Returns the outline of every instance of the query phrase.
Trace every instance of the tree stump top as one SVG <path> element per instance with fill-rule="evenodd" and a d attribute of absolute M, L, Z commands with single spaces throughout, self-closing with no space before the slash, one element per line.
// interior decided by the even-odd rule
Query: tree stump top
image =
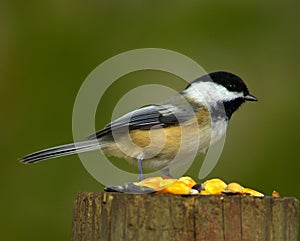
<path fill-rule="evenodd" d="M 103 241 L 124 240 L 164 240 L 181 241 L 186 240 L 190 241 L 211 240 L 217 241 L 260 240 L 297 241 L 298 233 L 298 215 L 299 201 L 292 197 L 282 197 L 278 198 L 268 197 L 263 197 L 199 195 L 192 196 L 190 195 L 148 194 L 100 193 L 84 192 L 78 194 L 74 209 L 73 226 L 73 240 L 99 240 Z"/>

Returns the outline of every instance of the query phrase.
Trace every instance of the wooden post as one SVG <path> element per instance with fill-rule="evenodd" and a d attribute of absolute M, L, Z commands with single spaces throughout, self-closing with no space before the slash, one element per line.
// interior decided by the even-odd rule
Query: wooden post
<path fill-rule="evenodd" d="M 73 222 L 73 241 L 97 241 L 128 241 L 132 240 L 151 241 L 206 241 L 253 241 L 257 240 L 270 241 L 297 241 L 298 231 L 298 215 L 299 201 L 294 198 L 251 197 L 241 196 L 204 196 L 200 195 L 188 196 L 161 194 L 134 194 L 112 193 L 95 193 L 85 192 L 79 193 L 75 204 Z"/>

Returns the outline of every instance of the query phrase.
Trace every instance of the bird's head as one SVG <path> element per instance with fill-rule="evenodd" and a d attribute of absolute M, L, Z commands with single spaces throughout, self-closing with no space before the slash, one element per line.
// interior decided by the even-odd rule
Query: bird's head
<path fill-rule="evenodd" d="M 229 120 L 234 111 L 235 111 L 246 101 L 257 101 L 257 98 L 255 96 L 251 95 L 246 85 L 242 79 L 236 75 L 228 72 L 223 71 L 219 71 L 204 75 L 190 83 L 188 87 L 185 89 L 184 94 L 190 99 L 196 102 L 203 103 L 211 107 L 218 106 L 223 103 L 225 109 L 226 115 Z"/>

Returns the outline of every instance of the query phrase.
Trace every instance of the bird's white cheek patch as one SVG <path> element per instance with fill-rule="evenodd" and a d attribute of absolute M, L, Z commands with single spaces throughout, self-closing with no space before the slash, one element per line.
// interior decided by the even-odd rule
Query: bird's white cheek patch
<path fill-rule="evenodd" d="M 196 101 L 209 104 L 213 104 L 219 101 L 229 101 L 240 97 L 244 97 L 242 92 L 233 92 L 229 91 L 224 87 L 220 85 L 218 85 L 212 82 L 196 82 L 198 83 L 193 83 L 191 87 L 186 90 L 186 93 L 188 96 Z"/>

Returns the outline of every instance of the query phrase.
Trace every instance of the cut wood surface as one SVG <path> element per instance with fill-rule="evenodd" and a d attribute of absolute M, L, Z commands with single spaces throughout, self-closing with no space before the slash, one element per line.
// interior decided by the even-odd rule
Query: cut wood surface
<path fill-rule="evenodd" d="M 187 196 L 164 194 L 136 194 L 83 192 L 78 194 L 74 209 L 73 226 L 73 241 L 85 240 L 114 241 L 131 240 L 156 241 L 160 240 L 165 241 L 234 241 L 242 240 L 249 241 L 263 240 L 290 241 L 297 241 L 298 233 L 298 213 L 299 203 L 297 199 L 288 197 L 277 198 L 269 197 L 225 196 L 205 196 L 201 195 Z"/>

